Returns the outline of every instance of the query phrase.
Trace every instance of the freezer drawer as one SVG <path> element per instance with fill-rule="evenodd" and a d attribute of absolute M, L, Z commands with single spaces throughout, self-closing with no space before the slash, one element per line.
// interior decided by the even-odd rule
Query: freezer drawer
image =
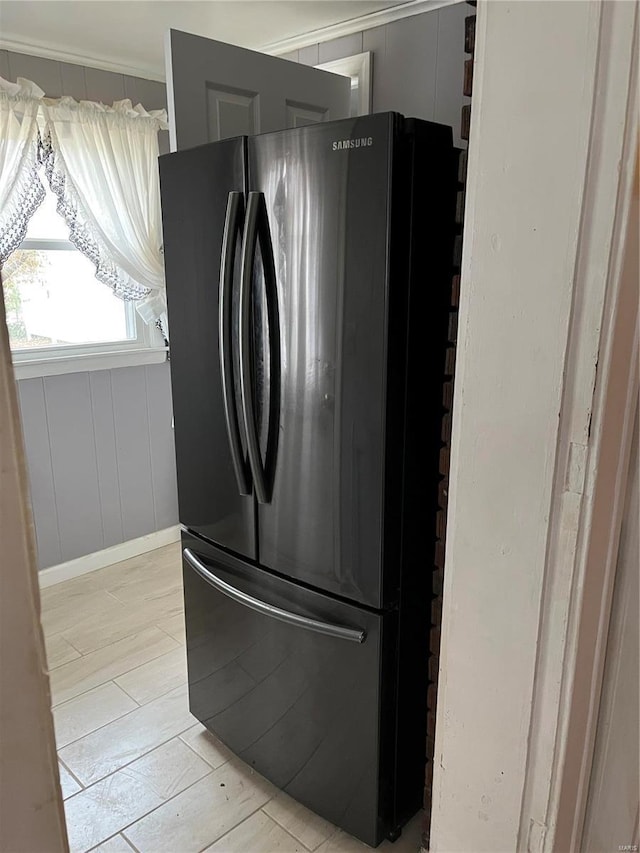
<path fill-rule="evenodd" d="M 397 619 L 395 612 L 380 615 L 332 599 L 248 565 L 187 533 L 182 535 L 189 688 L 191 712 L 240 757 L 297 800 L 371 845 L 375 845 L 390 831 L 394 816 L 392 807 Z"/>

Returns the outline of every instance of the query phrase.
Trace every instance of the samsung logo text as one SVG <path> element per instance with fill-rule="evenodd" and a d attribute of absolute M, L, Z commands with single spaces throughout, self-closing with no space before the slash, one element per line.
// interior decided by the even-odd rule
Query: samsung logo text
<path fill-rule="evenodd" d="M 364 147 L 371 147 L 373 144 L 373 137 L 364 137 L 362 138 L 340 140 L 332 142 L 332 150 L 337 151 L 337 150 L 352 149 Z"/>

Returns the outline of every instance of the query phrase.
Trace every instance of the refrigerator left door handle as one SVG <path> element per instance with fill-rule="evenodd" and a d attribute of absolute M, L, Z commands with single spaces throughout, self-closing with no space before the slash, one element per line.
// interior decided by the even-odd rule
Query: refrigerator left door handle
<path fill-rule="evenodd" d="M 217 590 L 238 603 L 264 615 L 300 628 L 333 637 L 361 644 L 366 641 L 366 633 L 363 629 L 349 627 L 307 617 L 277 607 L 254 597 L 233 586 L 215 575 L 189 548 L 183 548 L 183 554 L 184 558 L 200 577 Z"/>
<path fill-rule="evenodd" d="M 243 193 L 229 191 L 223 236 L 219 287 L 219 350 L 224 412 L 233 466 L 240 495 L 251 495 L 251 481 L 243 451 L 240 434 L 240 424 L 235 404 L 233 360 L 232 351 L 232 297 L 234 264 L 238 237 L 241 230 L 244 212 Z"/>

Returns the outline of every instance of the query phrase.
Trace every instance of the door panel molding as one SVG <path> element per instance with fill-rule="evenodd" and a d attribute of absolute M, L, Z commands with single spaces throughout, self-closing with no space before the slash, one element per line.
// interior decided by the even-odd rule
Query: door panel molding
<path fill-rule="evenodd" d="M 346 77 L 251 50 L 171 29 L 164 40 L 167 71 L 167 94 L 171 151 L 189 148 L 209 142 L 240 135 L 253 135 L 320 120 L 326 121 L 349 117 L 351 81 Z"/>
<path fill-rule="evenodd" d="M 207 124 L 211 138 L 223 138 L 223 126 L 231 121 L 231 116 L 222 116 L 222 109 L 229 106 L 236 115 L 233 121 L 238 123 L 236 135 L 247 135 L 255 133 L 259 123 L 259 97 L 257 92 L 228 88 L 222 89 L 211 83 L 205 84 L 207 101 Z M 240 113 L 244 112 L 244 116 Z"/>

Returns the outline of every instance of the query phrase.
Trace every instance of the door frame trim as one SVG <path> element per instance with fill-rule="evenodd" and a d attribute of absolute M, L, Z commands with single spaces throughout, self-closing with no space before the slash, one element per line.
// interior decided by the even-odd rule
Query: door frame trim
<path fill-rule="evenodd" d="M 583 215 L 583 223 L 577 269 L 586 287 L 593 244 L 591 237 L 599 215 L 612 195 L 603 164 L 620 134 L 613 123 L 610 108 L 613 89 L 620 92 L 616 99 L 620 106 L 626 93 L 625 125 L 606 270 L 603 283 L 604 301 L 588 436 L 588 454 L 580 523 L 575 542 L 575 564 L 563 669 L 563 681 L 549 802 L 549 840 L 544 850 L 580 851 L 581 847 L 598 720 L 621 529 L 629 471 L 629 463 L 640 384 L 637 246 L 634 271 L 627 244 L 632 229 L 636 228 L 639 198 L 638 129 L 638 9 L 621 10 L 605 2 L 602 7 L 599 62 L 591 137 L 600 137 L 590 152 Z"/>

